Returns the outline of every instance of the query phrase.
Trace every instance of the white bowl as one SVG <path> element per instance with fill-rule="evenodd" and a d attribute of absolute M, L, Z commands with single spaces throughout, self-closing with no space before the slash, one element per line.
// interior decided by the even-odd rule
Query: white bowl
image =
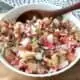
<path fill-rule="evenodd" d="M 1 20 L 5 20 L 9 22 L 14 23 L 16 21 L 17 17 L 18 17 L 23 13 L 26 11 L 35 9 L 42 10 L 49 10 L 60 9 L 61 7 L 49 4 L 45 3 L 41 3 L 37 4 L 31 4 L 18 7 L 20 8 L 15 8 L 10 11 L 4 15 L 1 19 Z M 0 59 L 3 64 L 12 70 L 22 75 L 33 77 L 47 77 L 57 75 L 69 69 L 76 63 L 77 63 L 80 57 L 80 50 L 77 54 L 77 56 L 75 60 L 68 66 L 63 69 L 60 70 L 52 73 L 44 74 L 29 74 L 16 69 L 7 63 L 7 62 L 3 57 L 3 55 L 0 56 Z M 76 26 L 80 28 L 80 23 L 78 19 L 74 17 L 71 13 L 67 13 L 69 14 L 64 15 L 64 18 L 69 20 L 73 22 Z"/>

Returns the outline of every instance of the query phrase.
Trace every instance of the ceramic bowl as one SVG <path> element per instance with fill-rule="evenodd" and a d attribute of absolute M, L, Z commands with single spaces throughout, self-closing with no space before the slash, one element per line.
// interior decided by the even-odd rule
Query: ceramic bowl
<path fill-rule="evenodd" d="M 1 19 L 1 20 L 5 20 L 12 23 L 16 22 L 16 19 L 23 13 L 27 11 L 36 9 L 39 10 L 54 10 L 62 8 L 61 7 L 53 5 L 46 3 L 38 3 L 40 4 L 36 3 L 38 4 L 31 4 L 18 7 L 13 9 L 4 15 Z M 68 64 L 70 65 L 58 71 L 52 73 L 42 74 L 29 74 L 16 69 L 9 64 L 4 58 L 3 56 L 4 52 L 0 57 L 0 59 L 3 64 L 7 67 L 15 72 L 19 73 L 19 74 L 31 77 L 45 77 L 54 76 L 62 73 L 63 72 L 67 71 L 69 69 L 78 62 L 78 61 L 80 57 L 80 51 L 75 55 L 77 56 L 75 60 L 70 64 Z M 71 21 L 79 28 L 80 28 L 80 22 L 77 18 L 72 15 L 72 13 L 68 13 L 64 15 L 63 15 L 65 19 L 67 19 Z"/>

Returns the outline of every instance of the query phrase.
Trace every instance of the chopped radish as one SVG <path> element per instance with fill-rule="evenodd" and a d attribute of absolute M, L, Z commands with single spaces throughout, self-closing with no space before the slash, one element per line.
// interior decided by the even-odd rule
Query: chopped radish
<path fill-rule="evenodd" d="M 35 57 L 37 61 L 38 60 L 42 60 L 43 59 L 42 54 L 43 53 L 36 53 Z"/>
<path fill-rule="evenodd" d="M 30 44 L 30 38 L 26 38 L 24 39 L 20 42 L 23 47 L 27 47 L 28 44 Z"/>
<path fill-rule="evenodd" d="M 53 41 L 54 38 L 52 34 L 49 34 L 47 37 L 48 42 L 53 44 L 54 40 Z"/>

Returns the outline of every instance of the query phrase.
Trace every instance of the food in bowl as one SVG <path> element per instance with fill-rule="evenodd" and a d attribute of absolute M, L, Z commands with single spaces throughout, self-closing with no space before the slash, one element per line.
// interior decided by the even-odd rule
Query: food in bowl
<path fill-rule="evenodd" d="M 26 73 L 33 74 L 43 74 L 56 72 L 66 67 L 72 62 L 76 59 L 76 48 L 77 50 L 80 46 L 80 30 L 70 21 L 65 19 L 61 16 L 54 19 L 51 17 L 45 17 L 41 19 L 35 16 L 30 20 L 25 19 L 27 20 L 24 23 L 22 22 L 17 21 L 15 24 L 8 23 L 6 22 L 0 21 L 0 41 L 1 45 L 3 43 L 5 47 L 4 57 L 10 65 L 11 65 L 17 69 L 22 71 Z"/>

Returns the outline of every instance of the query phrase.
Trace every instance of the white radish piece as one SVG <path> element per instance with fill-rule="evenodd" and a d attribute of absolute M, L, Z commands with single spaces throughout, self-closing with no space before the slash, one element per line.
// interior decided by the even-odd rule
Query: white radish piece
<path fill-rule="evenodd" d="M 53 40 L 54 38 L 52 34 L 49 34 L 47 37 L 48 42 L 53 43 Z"/>
<path fill-rule="evenodd" d="M 23 47 L 26 47 L 30 42 L 30 38 L 26 38 L 24 39 L 20 42 Z"/>
<path fill-rule="evenodd" d="M 31 32 L 32 34 L 36 34 L 36 27 L 32 25 L 31 28 Z"/>
<path fill-rule="evenodd" d="M 42 53 L 37 53 L 35 56 L 36 59 L 38 60 L 42 60 L 43 56 L 42 58 Z"/>

